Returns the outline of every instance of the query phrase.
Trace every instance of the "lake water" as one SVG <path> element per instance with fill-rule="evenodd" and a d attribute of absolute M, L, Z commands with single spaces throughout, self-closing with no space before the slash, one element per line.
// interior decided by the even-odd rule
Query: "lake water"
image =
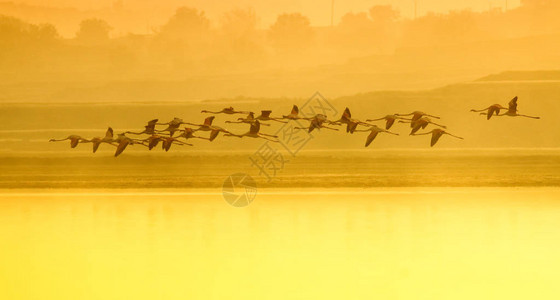
<path fill-rule="evenodd" d="M 485 186 L 535 187 L 560 186 L 560 149 L 426 149 L 422 150 L 386 149 L 374 149 L 347 151 L 302 151 L 294 156 L 282 151 L 283 160 L 268 160 L 275 164 L 253 164 L 250 159 L 256 153 L 247 151 L 211 152 L 197 151 L 185 152 L 131 152 L 114 159 L 111 149 L 102 149 L 97 153 L 74 151 L 65 145 L 59 152 L 11 153 L 0 153 L 0 189 L 51 188 L 77 189 L 84 188 L 102 189 L 169 188 L 179 189 L 208 188 L 219 192 L 224 181 L 230 174 L 243 173 L 251 175 L 257 182 L 258 187 L 281 188 L 405 187 L 478 187 Z M 261 173 L 260 166 L 265 167 L 265 173 Z"/>
<path fill-rule="evenodd" d="M 557 276 L 560 265 L 560 188 L 554 187 L 459 187 L 399 187 L 395 188 L 275 189 L 259 188 L 255 202 L 244 208 L 235 208 L 225 202 L 219 189 L 118 189 L 4 189 L 0 194 L 0 299 L 373 299 L 469 299 L 492 298 L 521 299 L 558 299 L 560 295 Z"/>

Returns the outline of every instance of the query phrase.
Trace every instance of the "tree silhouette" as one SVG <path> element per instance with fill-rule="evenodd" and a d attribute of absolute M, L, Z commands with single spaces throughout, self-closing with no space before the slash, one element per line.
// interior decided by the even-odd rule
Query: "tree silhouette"
<path fill-rule="evenodd" d="M 377 23 L 385 23 L 392 22 L 396 21 L 399 17 L 400 15 L 399 11 L 395 10 L 392 6 L 388 5 L 378 5 L 370 8 L 369 13 L 370 16 L 373 21 Z"/>
<path fill-rule="evenodd" d="M 107 22 L 101 19 L 93 18 L 84 20 L 80 23 L 80 27 L 75 37 L 79 40 L 90 43 L 99 43 L 106 42 L 109 38 L 109 33 L 112 28 Z"/>
<path fill-rule="evenodd" d="M 359 13 L 348 13 L 343 16 L 334 33 L 332 44 L 346 53 L 352 52 L 353 53 L 362 53 L 367 52 L 376 41 L 374 41 L 375 37 L 373 36 L 375 31 L 374 24 L 365 12 L 361 12 Z"/>
<path fill-rule="evenodd" d="M 207 33 L 210 27 L 210 22 L 203 12 L 194 8 L 184 7 L 179 7 L 175 13 L 161 29 L 160 34 L 164 37 L 170 39 L 183 39 L 199 37 Z"/>
<path fill-rule="evenodd" d="M 239 62 L 246 65 L 252 62 L 256 63 L 262 54 L 262 47 L 257 30 L 257 17 L 253 9 L 234 9 L 224 14 L 220 20 L 221 26 L 220 28 L 221 34 L 218 38 L 217 44 L 221 44 L 221 48 L 226 49 L 228 55 L 225 54 L 221 57 L 228 57 L 232 61 Z"/>
<path fill-rule="evenodd" d="M 313 37 L 313 29 L 311 28 L 309 19 L 299 13 L 293 13 L 289 14 L 285 14 L 279 15 L 276 21 L 269 30 L 269 36 L 276 47 L 287 49 L 296 49 L 305 47 L 310 43 Z"/>
<path fill-rule="evenodd" d="M 47 42 L 51 42 L 59 38 L 58 32 L 54 26 L 50 24 L 44 24 L 36 25 L 27 23 L 17 18 L 0 15 L 0 43 L 5 43 L 5 45 L 18 46 L 13 43 Z"/>
<path fill-rule="evenodd" d="M 372 21 L 368 17 L 368 15 L 364 12 L 359 13 L 348 13 L 343 16 L 339 25 L 338 26 L 346 31 L 353 32 L 361 31 L 366 30 L 367 31 L 372 29 Z"/>
<path fill-rule="evenodd" d="M 221 19 L 221 28 L 224 34 L 229 37 L 237 38 L 250 36 L 254 35 L 256 31 L 257 21 L 257 17 L 253 9 L 235 9 L 225 13 Z"/>

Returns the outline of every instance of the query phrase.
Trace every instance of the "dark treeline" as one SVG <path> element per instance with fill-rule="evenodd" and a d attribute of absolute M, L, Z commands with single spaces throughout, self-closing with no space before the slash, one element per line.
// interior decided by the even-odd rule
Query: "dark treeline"
<path fill-rule="evenodd" d="M 53 79 L 67 80 L 163 78 L 169 79 L 205 75 L 216 75 L 279 69 L 288 66 L 295 68 L 346 62 L 350 58 L 377 55 L 390 55 L 401 49 L 420 47 L 442 47 L 467 43 L 512 39 L 533 36 L 560 35 L 560 22 L 557 17 L 560 12 L 560 2 L 549 0 L 524 0 L 521 7 L 509 11 L 493 10 L 485 12 L 457 11 L 446 14 L 429 14 L 414 20 L 401 18 L 399 12 L 390 6 L 374 6 L 367 12 L 347 13 L 335 27 L 313 27 L 307 17 L 298 13 L 280 14 L 273 25 L 265 29 L 258 29 L 258 17 L 252 9 L 236 9 L 225 14 L 218 20 L 210 20 L 203 11 L 189 7 L 180 7 L 166 22 L 154 30 L 153 34 L 128 34 L 115 37 L 111 35 L 113 28 L 108 22 L 97 18 L 83 20 L 73 38 L 62 38 L 57 31 L 55 24 L 31 24 L 11 16 L 0 16 L 0 70 L 2 78 L 9 81 L 27 81 Z"/>

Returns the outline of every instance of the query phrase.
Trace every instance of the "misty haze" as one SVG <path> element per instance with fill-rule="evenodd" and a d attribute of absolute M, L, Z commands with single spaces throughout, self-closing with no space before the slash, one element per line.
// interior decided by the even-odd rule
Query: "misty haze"
<path fill-rule="evenodd" d="M 560 2 L 544 0 L 255 1 L 142 1 L 0 0 L 0 295 L 0 299 L 525 299 L 559 299 L 560 290 L 557 286 L 560 207 Z"/>

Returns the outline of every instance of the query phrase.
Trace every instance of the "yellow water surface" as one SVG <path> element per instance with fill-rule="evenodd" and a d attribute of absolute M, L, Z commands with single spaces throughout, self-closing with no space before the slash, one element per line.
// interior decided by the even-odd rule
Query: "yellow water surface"
<path fill-rule="evenodd" d="M 234 208 L 225 202 L 219 190 L 76 190 L 4 190 L 0 195 L 0 299 L 499 299 L 559 299 L 558 275 L 560 268 L 560 188 L 389 188 L 385 189 L 260 189 L 254 202 L 246 208 Z"/>

